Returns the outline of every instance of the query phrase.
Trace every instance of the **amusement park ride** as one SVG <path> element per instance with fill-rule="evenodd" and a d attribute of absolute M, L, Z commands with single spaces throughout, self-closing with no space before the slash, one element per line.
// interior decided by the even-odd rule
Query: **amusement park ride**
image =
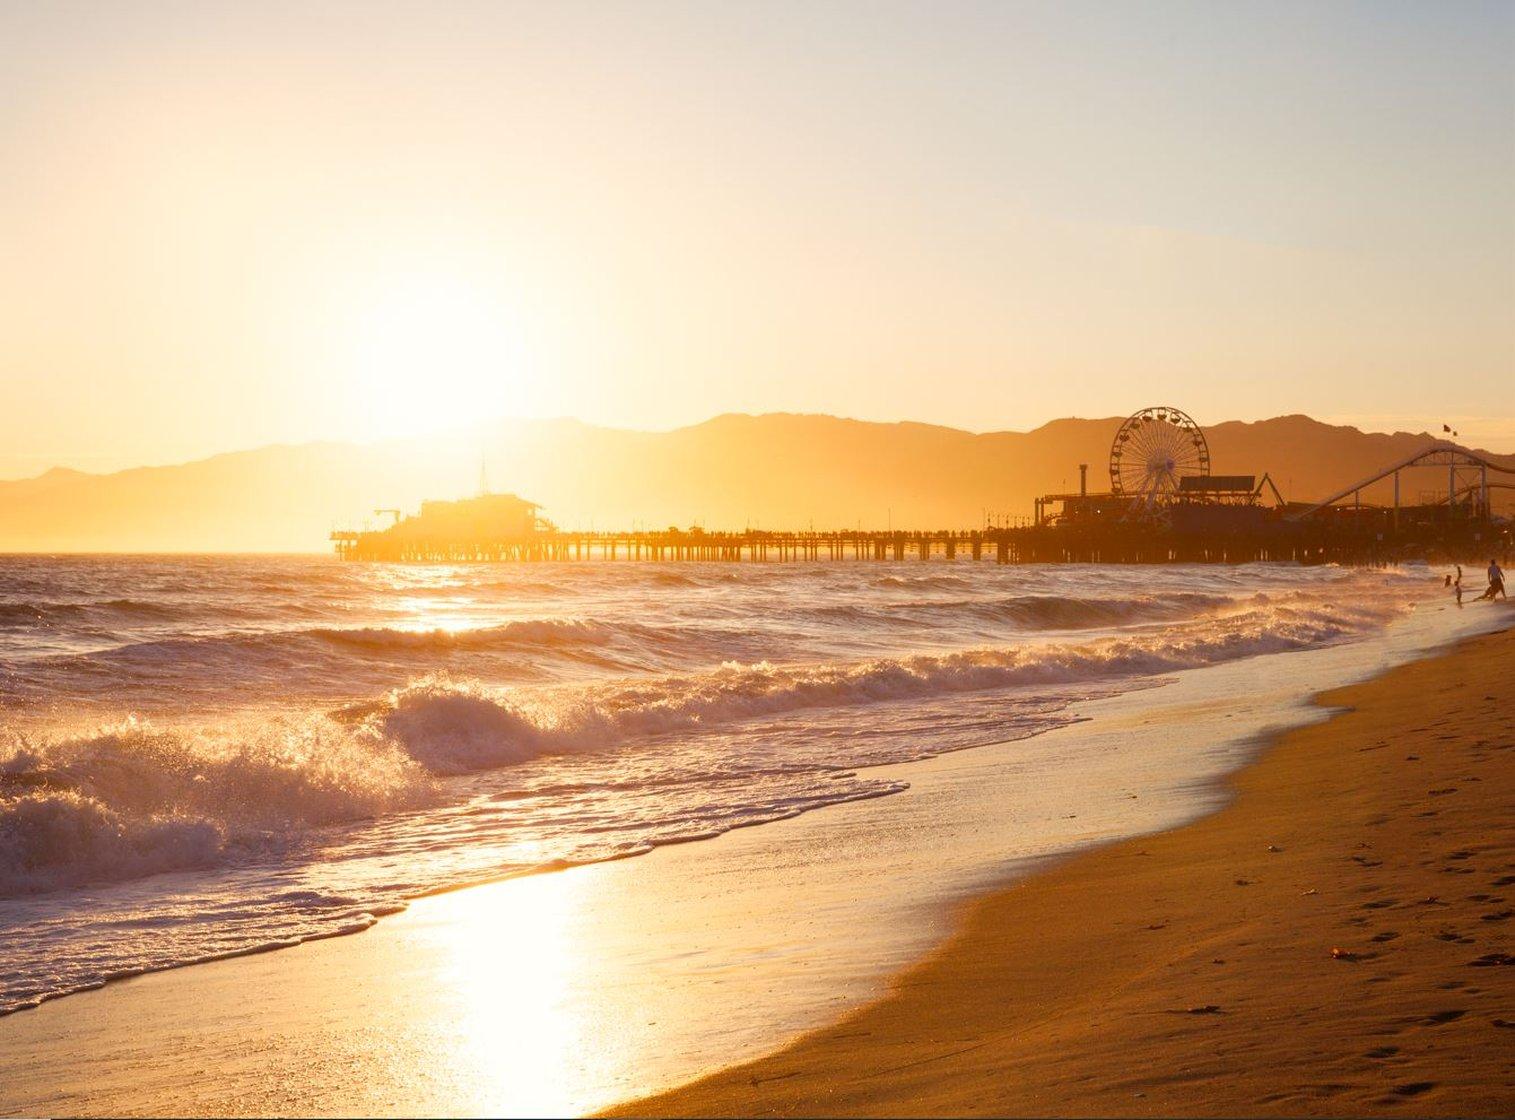
<path fill-rule="evenodd" d="M 1379 518 L 1394 532 L 1406 521 L 1428 522 L 1458 517 L 1465 521 L 1491 521 L 1490 490 L 1515 488 L 1515 483 L 1489 481 L 1490 472 L 1511 476 L 1515 471 L 1455 444 L 1440 440 L 1315 503 L 1287 503 L 1269 475 L 1212 475 L 1210 451 L 1205 434 L 1187 413 L 1170 405 L 1140 409 L 1121 424 L 1112 441 L 1109 456 L 1109 491 L 1090 494 L 1082 483 L 1078 494 L 1048 494 L 1036 501 L 1036 526 L 1112 523 L 1215 529 L 1252 527 L 1271 520 L 1293 523 L 1315 520 Z M 1424 491 L 1414 505 L 1402 501 L 1401 473 L 1427 467 L 1447 469 L 1445 491 Z M 1392 479 L 1392 505 L 1365 503 L 1363 494 Z M 1262 505 L 1265 491 L 1272 500 L 1271 509 Z M 1087 480 L 1087 466 L 1081 465 L 1081 480 Z"/>
<path fill-rule="evenodd" d="M 1126 419 L 1117 431 L 1110 450 L 1109 471 L 1112 496 L 1129 497 L 1149 508 L 1162 498 L 1174 494 L 1184 479 L 1207 478 L 1210 473 L 1210 454 L 1204 433 L 1187 414 L 1176 408 L 1161 406 L 1141 410 Z"/>
<path fill-rule="evenodd" d="M 1080 465 L 1081 485 L 1078 494 L 1050 494 L 1036 500 L 1036 525 L 1119 521 L 1171 525 L 1177 511 L 1181 518 L 1192 521 L 1195 507 L 1216 507 L 1258 511 L 1265 486 L 1279 508 L 1287 504 L 1267 473 L 1260 480 L 1254 475 L 1212 475 L 1209 445 L 1203 431 L 1185 411 L 1171 406 L 1154 406 L 1139 410 L 1122 422 L 1111 443 L 1108 466 L 1110 490 L 1093 494 L 1087 491 L 1087 465 Z"/>

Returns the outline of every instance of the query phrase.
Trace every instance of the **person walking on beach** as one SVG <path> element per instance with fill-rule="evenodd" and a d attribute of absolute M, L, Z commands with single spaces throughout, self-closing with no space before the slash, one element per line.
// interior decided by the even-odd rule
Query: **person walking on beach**
<path fill-rule="evenodd" d="M 1462 570 L 1460 564 L 1456 565 L 1456 578 L 1453 585 L 1457 603 L 1460 607 L 1463 603 Z"/>
<path fill-rule="evenodd" d="M 1502 569 L 1498 565 L 1497 559 L 1491 558 L 1487 572 L 1489 581 L 1489 585 L 1486 591 L 1480 598 L 1492 601 L 1496 597 L 1506 598 Z"/>

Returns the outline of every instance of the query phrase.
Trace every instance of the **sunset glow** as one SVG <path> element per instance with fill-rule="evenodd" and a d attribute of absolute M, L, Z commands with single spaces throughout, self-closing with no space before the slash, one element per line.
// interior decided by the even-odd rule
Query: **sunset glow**
<path fill-rule="evenodd" d="M 1515 0 L 0 0 L 0 1116 L 413 1117 L 1511 1117 L 1515 960 L 1515 598 Z"/>
<path fill-rule="evenodd" d="M 419 435 L 462 421 L 564 415 L 611 427 L 664 430 L 726 412 L 794 411 L 1020 431 L 1067 414 L 1127 415 L 1162 393 L 1209 420 L 1266 418 L 1287 409 L 1416 431 L 1444 412 L 1479 413 L 1469 437 L 1509 451 L 1512 415 L 1494 391 L 1515 377 L 1515 265 L 1512 260 L 1509 7 L 1305 5 L 1283 20 L 1267 6 L 1115 5 L 781 6 L 758 19 L 706 4 L 578 5 L 366 5 L 334 0 L 317 6 L 138 3 L 92 9 L 84 35 L 70 5 L 0 5 L 0 166 L 0 303 L 7 315 L 0 359 L 0 477 L 175 461 L 273 442 Z M 71 406 L 83 394 L 102 406 L 85 416 Z"/>
<path fill-rule="evenodd" d="M 361 433 L 364 438 L 409 437 L 470 425 L 482 417 L 536 415 L 543 404 L 540 375 L 524 342 L 520 318 L 503 291 L 466 275 L 424 273 L 375 277 L 361 285 L 337 320 L 335 344 L 352 414 L 364 418 Z"/>

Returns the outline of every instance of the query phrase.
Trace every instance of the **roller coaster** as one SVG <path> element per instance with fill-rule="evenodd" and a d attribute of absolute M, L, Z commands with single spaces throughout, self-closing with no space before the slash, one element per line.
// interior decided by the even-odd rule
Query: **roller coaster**
<path fill-rule="evenodd" d="M 1447 472 L 1446 493 L 1431 502 L 1417 503 L 1415 508 L 1464 506 L 1472 517 L 1487 521 L 1492 517 L 1489 496 L 1490 489 L 1515 489 L 1515 484 L 1488 481 L 1490 472 L 1515 476 L 1515 468 L 1496 463 L 1477 453 L 1446 441 L 1437 442 L 1342 489 L 1325 499 L 1289 513 L 1288 518 L 1293 521 L 1302 521 L 1338 507 L 1337 503 L 1352 499 L 1354 509 L 1361 509 L 1363 492 L 1392 478 L 1393 500 L 1390 509 L 1393 523 L 1397 528 L 1406 505 L 1402 501 L 1401 474 L 1408 469 L 1445 467 Z"/>
<path fill-rule="evenodd" d="M 1243 554 L 1365 562 L 1419 555 L 1469 555 L 1509 537 L 1505 522 L 1494 514 L 1491 493 L 1515 490 L 1515 467 L 1446 440 L 1436 440 L 1317 501 L 1287 502 L 1270 475 L 1213 475 L 1206 433 L 1182 410 L 1167 405 L 1141 409 L 1120 424 L 1110 447 L 1109 490 L 1089 492 L 1087 466 L 1081 466 L 1079 492 L 1046 494 L 1035 502 L 1034 529 L 1085 554 L 1123 553 L 1162 546 L 1175 555 Z M 1435 486 L 1408 499 L 1406 479 L 1424 479 L 1427 472 L 1437 472 Z"/>

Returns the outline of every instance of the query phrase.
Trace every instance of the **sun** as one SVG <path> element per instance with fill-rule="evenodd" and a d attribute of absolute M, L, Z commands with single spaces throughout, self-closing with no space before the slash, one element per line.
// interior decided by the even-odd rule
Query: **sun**
<path fill-rule="evenodd" d="M 420 272 L 390 278 L 364 294 L 347 316 L 346 351 L 352 415 L 360 420 L 370 438 L 422 435 L 495 417 L 533 412 L 532 389 L 537 382 L 527 356 L 521 324 L 505 291 L 480 279 L 452 274 Z"/>

